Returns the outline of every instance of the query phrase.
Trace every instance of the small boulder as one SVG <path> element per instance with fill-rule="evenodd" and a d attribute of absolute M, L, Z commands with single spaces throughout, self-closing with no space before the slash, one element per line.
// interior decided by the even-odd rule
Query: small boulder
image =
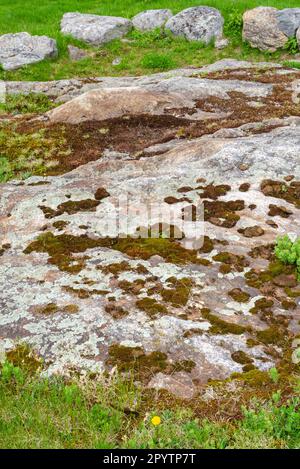
<path fill-rule="evenodd" d="M 224 20 L 220 12 L 215 8 L 204 6 L 194 7 L 188 8 L 182 11 L 168 20 L 165 26 L 168 29 L 176 36 L 182 36 L 190 40 L 201 41 L 207 44 L 212 40 L 222 37 Z"/>
<path fill-rule="evenodd" d="M 77 47 L 72 45 L 68 45 L 68 50 L 69 58 L 73 61 L 78 61 L 90 56 L 89 52 L 87 50 L 83 49 Z"/>
<path fill-rule="evenodd" d="M 101 16 L 89 14 L 73 13 L 66 13 L 63 17 L 61 23 L 61 32 L 93 45 L 100 45 L 122 37 L 128 33 L 132 28 L 132 22 L 126 18 L 106 16 Z"/>
<path fill-rule="evenodd" d="M 155 10 L 147 10 L 140 13 L 135 16 L 132 20 L 132 22 L 135 28 L 141 31 L 150 31 L 164 26 L 165 24 L 173 15 L 172 11 L 168 9 L 159 9 Z"/>
<path fill-rule="evenodd" d="M 279 28 L 287 37 L 294 37 L 296 34 L 297 29 L 300 27 L 300 8 L 287 8 L 277 12 L 277 17 Z"/>
<path fill-rule="evenodd" d="M 23 66 L 39 62 L 45 59 L 57 56 L 57 45 L 55 40 L 46 36 L 32 36 L 26 32 L 20 32 L 22 33 L 10 34 L 5 34 L 0 37 L 0 63 L 4 70 L 14 70 Z"/>
<path fill-rule="evenodd" d="M 229 44 L 229 40 L 226 38 L 217 38 L 215 42 L 215 48 L 219 50 L 226 48 Z"/>
<path fill-rule="evenodd" d="M 260 7 L 246 11 L 243 16 L 243 39 L 248 42 L 249 42 L 252 47 L 257 48 L 263 51 L 268 51 L 273 52 L 280 48 L 284 47 L 288 40 L 288 37 L 281 31 L 277 15 L 279 11 L 275 8 L 269 7 Z"/>

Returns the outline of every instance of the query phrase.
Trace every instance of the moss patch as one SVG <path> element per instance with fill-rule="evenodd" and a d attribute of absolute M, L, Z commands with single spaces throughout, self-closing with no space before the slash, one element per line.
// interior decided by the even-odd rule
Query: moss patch
<path fill-rule="evenodd" d="M 15 348 L 11 350 L 6 353 L 7 360 L 12 363 L 16 367 L 18 367 L 23 369 L 30 374 L 34 374 L 42 369 L 43 363 L 40 357 L 26 344 L 18 344 Z"/>
<path fill-rule="evenodd" d="M 141 347 L 128 347 L 116 344 L 114 344 L 109 347 L 109 357 L 105 364 L 112 366 L 117 366 L 119 371 L 124 372 L 132 372 L 135 377 L 143 381 L 148 381 L 155 373 L 162 372 L 166 374 L 170 374 L 181 371 L 190 372 L 195 367 L 195 363 L 191 360 L 183 360 L 175 362 L 171 362 L 168 358 L 166 354 L 158 351 L 156 351 L 149 353 L 145 353 Z"/>
<path fill-rule="evenodd" d="M 193 284 L 192 280 L 188 278 L 184 278 L 178 279 L 174 277 L 170 277 L 167 281 L 171 288 L 166 289 L 162 289 L 160 293 L 164 301 L 165 301 L 171 304 L 175 307 L 185 306 L 187 304 L 189 297 Z"/>
<path fill-rule="evenodd" d="M 250 330 L 251 329 L 240 325 L 227 322 L 223 320 L 217 316 L 211 313 L 211 312 L 208 308 L 201 309 L 201 313 L 204 318 L 211 323 L 211 327 L 209 330 L 209 334 L 231 334 L 240 335 Z"/>
<path fill-rule="evenodd" d="M 65 213 L 71 215 L 80 212 L 95 211 L 97 206 L 100 204 L 100 201 L 91 199 L 87 199 L 79 201 L 72 201 L 70 200 L 59 205 L 56 210 L 50 208 L 45 206 L 38 206 L 44 212 L 45 218 L 50 219 L 61 215 Z"/>
<path fill-rule="evenodd" d="M 241 303 L 245 303 L 249 301 L 250 296 L 248 293 L 243 291 L 239 288 L 235 288 L 228 292 L 228 295 L 235 300 L 234 301 Z"/>
<path fill-rule="evenodd" d="M 147 297 L 142 299 L 141 299 L 136 302 L 136 306 L 147 314 L 151 319 L 155 319 L 156 318 L 160 315 L 164 315 L 168 314 L 168 312 L 167 308 L 163 305 L 159 303 L 154 299 L 152 298 Z"/>
<path fill-rule="evenodd" d="M 219 253 L 213 257 L 213 261 L 214 260 L 221 263 L 227 267 L 223 268 L 223 273 L 227 273 L 233 270 L 233 271 L 242 272 L 245 268 L 249 266 L 249 261 L 242 255 L 238 255 L 225 251 Z"/>
<path fill-rule="evenodd" d="M 254 360 L 250 357 L 244 352 L 240 350 L 238 351 L 236 351 L 231 354 L 231 358 L 236 362 L 243 365 L 251 364 L 253 361 Z"/>
<path fill-rule="evenodd" d="M 261 189 L 262 193 L 266 196 L 282 199 L 292 204 L 298 208 L 300 208 L 300 181 L 293 181 L 289 184 L 285 181 L 278 181 L 266 179 L 261 184 Z"/>
<path fill-rule="evenodd" d="M 234 227 L 241 217 L 235 212 L 245 209 L 245 205 L 244 201 L 240 200 L 232 201 L 224 202 L 226 201 L 212 201 L 206 200 L 203 202 L 204 206 L 204 220 L 209 222 L 217 226 L 226 228 L 230 228 Z"/>

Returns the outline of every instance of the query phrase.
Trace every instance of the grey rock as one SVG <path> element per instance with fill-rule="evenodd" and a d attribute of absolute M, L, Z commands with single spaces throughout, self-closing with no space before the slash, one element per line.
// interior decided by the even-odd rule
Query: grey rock
<path fill-rule="evenodd" d="M 74 61 L 78 61 L 90 56 L 90 55 L 89 51 L 77 47 L 72 45 L 68 45 L 68 51 L 70 59 Z"/>
<path fill-rule="evenodd" d="M 168 9 L 157 9 L 155 10 L 147 10 L 140 13 L 135 16 L 132 20 L 132 22 L 135 28 L 141 31 L 150 31 L 160 27 L 164 26 L 165 24 L 173 15 L 172 11 Z"/>
<path fill-rule="evenodd" d="M 168 29 L 176 36 L 182 36 L 190 40 L 202 41 L 208 44 L 213 39 L 219 38 L 222 36 L 224 20 L 220 12 L 216 9 L 211 7 L 202 6 L 200 7 L 192 7 L 182 11 L 168 20 L 165 26 Z"/>
<path fill-rule="evenodd" d="M 300 27 L 299 27 L 296 34 L 297 41 L 299 46 L 299 51 L 300 49 Z M 300 56 L 299 58 L 298 61 L 300 58 Z"/>
<path fill-rule="evenodd" d="M 248 42 L 249 42 L 252 47 L 260 49 L 260 50 L 273 52 L 280 48 L 284 47 L 288 40 L 288 38 L 281 30 L 279 26 L 279 21 L 277 17 L 278 11 L 276 8 L 266 7 L 259 7 L 254 9 L 246 11 L 243 16 L 243 39 Z"/>
<path fill-rule="evenodd" d="M 0 361 L 4 351 L 12 348 L 20 339 L 26 341 L 44 357 L 48 374 L 59 373 L 67 374 L 70 369 L 102 371 L 109 365 L 105 362 L 112 344 L 142 348 L 146 355 L 154 351 L 164 352 L 170 364 L 188 360 L 195 365 L 190 369 L 170 374 L 153 372 L 148 385 L 158 389 L 164 388 L 182 397 L 194 396 L 208 379 L 222 379 L 242 370 L 242 366 L 232 359 L 232 352 L 243 351 L 250 356 L 255 367 L 264 370 L 276 365 L 274 357 L 262 344 L 248 348 L 247 339 L 270 325 L 251 311 L 261 297 L 260 290 L 248 286 L 245 275 L 250 268 L 259 271 L 266 268 L 266 260 L 249 256 L 249 251 L 258 246 L 274 243 L 279 233 L 300 234 L 300 209 L 282 199 L 279 203 L 292 213 L 288 219 L 276 217 L 276 230 L 266 223 L 270 205 L 275 199 L 261 192 L 261 182 L 265 179 L 280 179 L 293 174 L 297 182 L 300 177 L 300 117 L 253 122 L 247 120 L 241 127 L 236 127 L 236 114 L 230 107 L 230 91 L 237 90 L 244 94 L 246 106 L 256 97 L 269 97 L 283 69 L 269 71 L 273 83 L 257 83 L 259 68 L 252 70 L 253 64 L 242 62 L 239 71 L 236 63 L 228 59 L 217 64 L 216 68 L 231 68 L 231 76 L 243 73 L 253 77 L 253 82 L 234 79 L 204 79 L 192 75 L 196 70 L 181 70 L 146 77 L 100 78 L 89 84 L 76 80 L 36 84 L 36 89 L 68 94 L 82 92 L 85 86 L 102 88 L 102 112 L 97 100 L 101 94 L 97 90 L 69 105 L 94 103 L 94 113 L 117 111 L 121 115 L 143 106 L 146 114 L 158 111 L 168 116 L 181 99 L 184 106 L 192 100 L 216 95 L 228 109 L 226 122 L 217 133 L 207 127 L 208 133 L 198 138 L 183 137 L 159 144 L 159 137 L 154 139 L 161 153 L 133 158 L 136 150 L 118 151 L 109 139 L 101 157 L 62 175 L 30 178 L 21 184 L 16 180 L 1 185 L 0 210 L 1 246 L 11 245 L 1 253 L 0 272 Z M 199 201 L 199 180 L 204 178 L 207 184 L 230 184 L 231 190 L 219 199 L 223 201 L 244 200 L 245 208 L 240 210 L 238 225 L 229 229 L 204 221 L 204 233 L 215 241 L 213 252 L 200 255 L 212 263 L 206 266 L 198 263 L 175 264 L 158 253 L 148 259 L 137 259 L 108 246 L 89 248 L 84 255 L 85 263 L 80 273 L 67 273 L 49 261 L 47 252 L 24 252 L 25 248 L 40 235 L 46 224 L 53 234 L 83 235 L 82 226 L 88 226 L 86 234 L 95 239 L 101 236 L 116 236 L 112 209 L 120 194 L 129 194 L 134 208 L 139 206 L 142 193 L 166 210 L 165 197 L 178 195 L 178 188 L 189 185 L 189 204 Z M 62 231 L 57 231 L 41 210 L 41 205 L 55 210 L 64 202 L 91 199 L 100 187 L 105 188 L 109 194 L 93 212 L 61 213 L 56 220 L 69 222 Z M 192 279 L 192 284 L 187 303 L 179 308 L 164 299 L 158 288 L 152 293 L 157 281 L 164 290 L 170 288 L 169 277 Z M 220 241 L 227 241 L 226 251 L 245 257 L 250 265 L 246 269 L 224 275 L 219 272 L 219 264 L 212 257 L 225 249 Z M 223 321 L 245 327 L 245 332 L 239 335 L 214 333 L 210 320 L 201 315 L 202 308 L 208 308 Z M 167 314 L 151 318 L 135 303 L 149 294 L 167 308 Z M 146 289 L 132 295 L 120 287 L 119 281 L 134 282 L 137 278 L 144 279 Z M 294 80 L 286 80 L 287 102 L 300 96 L 297 71 L 293 70 Z M 290 332 L 299 336 L 299 298 L 296 308 L 287 315 Z M 241 236 L 238 229 L 259 225 L 266 231 L 260 239 Z M 249 302 L 242 304 L 233 301 L 226 292 L 238 287 L 250 294 Z M 112 295 L 128 314 L 117 319 L 106 310 Z M 125 260 L 129 270 L 118 274 L 117 279 L 107 271 L 107 267 Z M 274 297 L 273 315 L 283 314 L 280 298 Z M 130 229 L 134 231 L 141 221 L 134 211 L 130 219 Z M 50 316 L 40 309 L 54 302 L 58 309 Z M 248 192 L 240 192 L 239 186 L 247 181 L 251 186 Z M 88 291 L 86 298 L 74 293 L 80 288 Z M 283 103 L 274 93 L 275 106 Z M 147 273 L 135 271 L 140 263 Z M 255 204 L 257 208 L 250 211 L 249 204 Z M 276 353 L 283 354 L 278 344 Z M 169 101 L 169 92 L 176 101 Z M 73 306 L 72 315 L 66 306 Z M 26 83 L 28 91 L 34 85 Z M 178 204 L 180 218 L 182 205 Z M 81 256 L 75 252 L 74 260 Z M 137 119 L 137 126 L 144 125 Z M 186 237 L 181 243 L 185 247 Z"/>
<path fill-rule="evenodd" d="M 122 61 L 122 58 L 121 57 L 117 57 L 112 61 L 112 65 L 115 66 L 120 65 Z"/>
<path fill-rule="evenodd" d="M 219 50 L 226 48 L 229 44 L 229 40 L 226 38 L 217 38 L 215 42 L 215 48 Z"/>
<path fill-rule="evenodd" d="M 297 30 L 300 26 L 300 8 L 287 8 L 277 12 L 276 16 L 277 16 L 279 28 L 287 37 L 291 37 L 295 36 Z"/>
<path fill-rule="evenodd" d="M 66 13 L 63 17 L 61 23 L 61 32 L 93 45 L 100 45 L 122 37 L 128 33 L 132 28 L 132 22 L 125 18 L 120 17 L 104 16 L 76 13 Z"/>
<path fill-rule="evenodd" d="M 46 36 L 32 36 L 26 32 L 20 32 L 22 33 L 11 34 L 7 34 L 0 36 L 0 62 L 4 70 L 14 70 L 26 65 L 32 64 L 57 55 L 57 46 L 55 40 Z"/>

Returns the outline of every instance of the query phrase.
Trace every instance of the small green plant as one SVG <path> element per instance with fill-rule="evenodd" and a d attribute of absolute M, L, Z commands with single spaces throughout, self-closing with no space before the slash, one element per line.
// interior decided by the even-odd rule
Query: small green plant
<path fill-rule="evenodd" d="M 272 380 L 275 384 L 277 383 L 279 379 L 279 375 L 278 370 L 274 367 L 273 367 L 269 370 L 269 374 Z"/>
<path fill-rule="evenodd" d="M 287 42 L 285 46 L 285 48 L 289 53 L 294 54 L 298 53 L 299 51 L 299 47 L 298 42 L 296 37 L 294 36 L 295 37 L 290 37 Z"/>
<path fill-rule="evenodd" d="M 165 54 L 147 53 L 143 58 L 141 62 L 142 66 L 148 69 L 154 69 L 165 70 L 170 69 L 176 67 L 176 64 L 173 59 L 169 55 Z"/>
<path fill-rule="evenodd" d="M 299 238 L 293 242 L 288 235 L 278 238 L 275 249 L 275 254 L 278 259 L 284 263 L 287 264 L 295 265 L 297 269 L 298 275 L 298 279 L 300 282 L 300 238 Z"/>
<path fill-rule="evenodd" d="M 13 172 L 10 164 L 7 158 L 3 156 L 0 156 L 0 183 L 2 183 L 6 182 L 13 177 Z"/>

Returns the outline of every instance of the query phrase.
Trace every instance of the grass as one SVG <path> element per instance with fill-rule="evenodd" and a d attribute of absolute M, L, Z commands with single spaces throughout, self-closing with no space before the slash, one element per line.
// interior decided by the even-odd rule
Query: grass
<path fill-rule="evenodd" d="M 10 0 L 1 0 L 0 15 L 2 20 L 0 26 L 0 34 L 15 32 L 26 31 L 32 34 L 47 35 L 56 39 L 58 43 L 59 57 L 53 60 L 49 60 L 23 68 L 13 72 L 0 71 L 0 79 L 9 80 L 46 80 L 68 78 L 77 76 L 126 75 L 137 75 L 189 65 L 197 66 L 227 57 L 232 57 L 243 60 L 287 60 L 287 55 L 296 52 L 295 42 L 289 41 L 289 51 L 280 51 L 273 54 L 264 53 L 251 49 L 241 41 L 241 19 L 243 11 L 260 5 L 262 0 L 246 0 L 242 1 L 224 0 L 208 0 L 204 2 L 185 0 L 116 0 L 112 2 L 108 0 L 57 0 L 42 2 L 38 0 L 17 0 L 12 3 Z M 129 42 L 115 41 L 105 46 L 97 48 L 91 48 L 73 39 L 60 35 L 59 26 L 62 15 L 66 12 L 73 11 L 103 15 L 117 15 L 131 18 L 137 13 L 143 10 L 153 8 L 171 8 L 174 13 L 191 6 L 199 5 L 199 3 L 209 5 L 220 9 L 225 19 L 225 33 L 231 41 L 228 47 L 220 51 L 215 50 L 212 45 L 205 48 L 202 44 L 189 42 L 157 31 L 143 34 L 133 31 L 128 36 Z M 87 48 L 94 52 L 94 56 L 86 58 L 78 62 L 71 62 L 68 57 L 67 50 L 68 43 Z M 265 0 L 263 4 L 279 8 L 294 7 L 300 6 L 298 0 Z M 117 65 L 112 65 L 113 59 L 122 58 L 121 63 Z"/>
<path fill-rule="evenodd" d="M 61 378 L 42 378 L 36 374 L 36 367 L 17 366 L 7 360 L 3 363 L 0 375 L 0 448 L 94 448 L 98 449 L 111 448 L 206 448 L 215 449 L 238 448 L 300 448 L 299 380 L 290 399 L 283 401 L 279 381 L 280 376 L 275 368 L 269 377 L 278 388 L 268 400 L 253 399 L 247 407 L 243 408 L 239 419 L 209 418 L 199 418 L 194 410 L 187 403 L 182 401 L 171 407 L 167 400 L 162 407 L 160 399 L 149 398 L 149 391 L 144 392 L 133 384 L 133 380 L 124 381 L 116 375 L 104 378 L 95 376 L 65 381 Z M 152 418 L 157 415 L 162 421 L 155 427 L 152 422 Z"/>
<path fill-rule="evenodd" d="M 46 112 L 56 106 L 46 95 L 39 93 L 30 93 L 26 95 L 22 94 L 11 95 L 7 95 L 4 103 L 0 103 L 0 116 L 5 113 L 14 114 L 21 114 L 42 113 Z"/>

